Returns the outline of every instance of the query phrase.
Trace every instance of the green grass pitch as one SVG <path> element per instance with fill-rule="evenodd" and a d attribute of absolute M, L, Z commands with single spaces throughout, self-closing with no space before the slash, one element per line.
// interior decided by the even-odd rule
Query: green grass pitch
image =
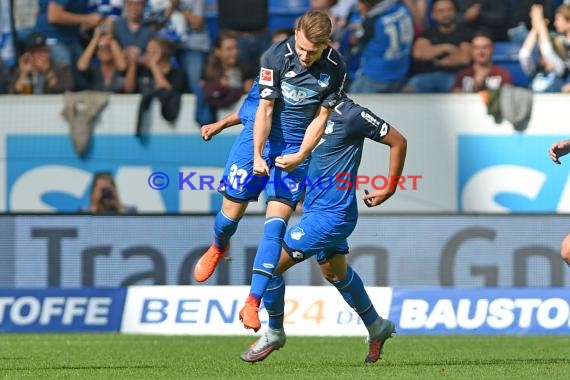
<path fill-rule="evenodd" d="M 4 334 L 0 336 L 0 378 L 5 379 L 265 379 L 389 379 L 570 379 L 570 337 L 534 336 L 511 337 L 463 336 L 434 337 L 430 336 L 396 336 L 385 344 L 384 358 L 374 365 L 362 364 L 368 350 L 363 338 L 338 338 L 290 337 L 284 348 L 274 353 L 263 362 L 254 364 L 242 362 L 238 355 L 256 338 L 253 333 L 250 337 L 174 336 L 144 336 L 109 334 Z"/>

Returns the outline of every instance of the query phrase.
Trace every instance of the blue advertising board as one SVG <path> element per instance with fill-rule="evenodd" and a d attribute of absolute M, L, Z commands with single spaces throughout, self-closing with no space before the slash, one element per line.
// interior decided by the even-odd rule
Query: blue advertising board
<path fill-rule="evenodd" d="M 217 136 L 213 141 L 206 142 L 198 135 L 180 135 L 174 136 L 154 135 L 150 138 L 138 138 L 132 135 L 93 135 L 92 148 L 85 156 L 80 157 L 75 153 L 69 135 L 7 135 L 6 140 L 7 157 L 6 162 L 7 179 L 6 205 L 7 211 L 26 209 L 27 205 L 38 205 L 39 211 L 68 212 L 77 212 L 89 206 L 90 189 L 93 173 L 102 171 L 111 173 L 120 184 L 119 191 L 130 193 L 153 192 L 149 194 L 160 199 L 160 208 L 154 211 L 174 213 L 180 211 L 180 190 L 174 183 L 183 168 L 192 167 L 223 169 L 236 135 Z M 149 175 L 156 172 L 166 173 L 173 181 L 172 185 L 160 191 L 149 188 Z M 215 212 L 221 204 L 221 196 L 216 192 L 212 192 L 209 212 Z"/>
<path fill-rule="evenodd" d="M 553 142 L 568 138 L 568 136 L 544 135 L 520 135 L 503 136 L 491 135 L 460 135 L 458 146 L 458 208 L 459 212 L 480 210 L 510 212 L 546 212 L 567 211 L 570 205 L 567 193 L 570 194 L 569 181 L 570 168 L 567 164 L 556 165 L 549 158 L 548 151 Z"/>
<path fill-rule="evenodd" d="M 0 289 L 0 332 L 119 332 L 126 298 L 126 288 L 95 289 L 96 288 L 66 289 L 48 288 L 50 289 Z"/>
<path fill-rule="evenodd" d="M 529 334 L 543 335 L 570 334 L 570 295 L 566 288 L 500 288 L 460 289 L 430 288 L 432 289 L 394 288 L 390 315 L 390 319 L 397 322 L 397 330 L 398 334 L 441 335 L 459 334 L 464 335 L 506 335 Z"/>

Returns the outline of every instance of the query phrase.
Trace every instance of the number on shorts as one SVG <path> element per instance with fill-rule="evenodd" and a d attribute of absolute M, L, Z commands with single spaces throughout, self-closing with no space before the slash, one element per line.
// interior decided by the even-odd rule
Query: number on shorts
<path fill-rule="evenodd" d="M 238 168 L 236 164 L 232 164 L 228 178 L 231 187 L 235 190 L 241 191 L 245 184 L 246 179 L 248 175 L 247 171 L 241 168 Z"/>

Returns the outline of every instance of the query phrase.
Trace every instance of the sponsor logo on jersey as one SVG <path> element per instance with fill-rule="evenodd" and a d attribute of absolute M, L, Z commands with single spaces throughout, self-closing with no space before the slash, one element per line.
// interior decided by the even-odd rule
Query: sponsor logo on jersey
<path fill-rule="evenodd" d="M 317 95 L 317 92 L 301 87 L 294 86 L 286 82 L 282 82 L 281 88 L 282 94 L 284 99 L 287 103 L 296 105 L 299 104 L 303 104 L 307 102 L 305 100 L 314 96 Z"/>
<path fill-rule="evenodd" d="M 286 73 L 285 76 L 287 78 L 293 78 L 297 75 L 294 71 L 290 71 Z"/>
<path fill-rule="evenodd" d="M 324 133 L 326 134 L 330 134 L 333 133 L 334 125 L 335 125 L 334 121 L 328 120 L 327 123 Z"/>
<path fill-rule="evenodd" d="M 376 118 L 367 112 L 366 111 L 362 111 L 360 116 L 370 123 L 377 127 L 380 127 L 380 121 Z"/>
<path fill-rule="evenodd" d="M 265 68 L 261 68 L 259 84 L 262 85 L 272 86 L 274 85 L 273 78 L 273 71 L 274 70 Z"/>
<path fill-rule="evenodd" d="M 295 227 L 290 233 L 292 239 L 297 241 L 301 239 L 305 234 L 304 230 L 303 229 L 299 227 Z"/>
<path fill-rule="evenodd" d="M 273 91 L 271 89 L 267 88 L 266 88 L 261 91 L 260 96 L 263 98 L 265 98 L 272 94 Z"/>
<path fill-rule="evenodd" d="M 330 78 L 331 77 L 327 74 L 320 74 L 320 77 L 318 81 L 317 82 L 321 87 L 325 88 L 329 86 Z"/>

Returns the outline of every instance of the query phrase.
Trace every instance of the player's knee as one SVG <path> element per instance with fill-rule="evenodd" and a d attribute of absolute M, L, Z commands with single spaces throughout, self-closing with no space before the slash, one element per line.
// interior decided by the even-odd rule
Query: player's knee
<path fill-rule="evenodd" d="M 569 265 L 570 265 L 570 235 L 569 235 L 562 241 L 561 250 L 561 256 L 564 261 Z"/>
<path fill-rule="evenodd" d="M 337 282 L 341 280 L 342 276 L 334 270 L 333 266 L 328 262 L 324 263 L 320 265 L 321 272 L 323 276 L 327 281 L 332 282 Z"/>
<path fill-rule="evenodd" d="M 240 220 L 244 214 L 247 209 L 248 203 L 246 202 L 239 202 L 230 200 L 226 198 L 223 198 L 222 211 L 225 216 L 230 219 L 236 220 Z"/>

